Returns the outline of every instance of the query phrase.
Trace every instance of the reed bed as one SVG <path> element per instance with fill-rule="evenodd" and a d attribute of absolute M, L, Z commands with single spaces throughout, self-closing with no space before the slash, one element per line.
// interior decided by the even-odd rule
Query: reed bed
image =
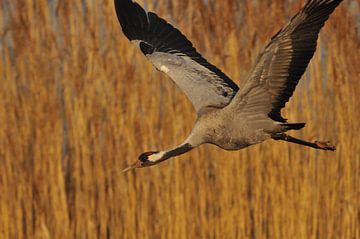
<path fill-rule="evenodd" d="M 190 103 L 168 78 L 154 69 L 141 53 L 130 44 L 122 34 L 114 12 L 113 1 L 27 0 L 1 0 L 0 8 L 0 238 L 248 238 L 360 238 L 360 106 L 360 58 L 359 1 L 345 1 L 330 18 L 320 35 L 318 50 L 284 113 L 290 122 L 308 122 L 307 128 L 292 135 L 309 139 L 331 139 L 337 146 L 337 152 L 324 152 L 280 142 L 270 141 L 236 152 L 227 152 L 213 146 L 206 145 L 154 167 L 123 174 L 121 170 L 136 159 L 142 151 L 164 149 L 182 141 L 191 130 L 195 115 Z M 303 5 L 304 1 L 290 1 L 212 0 L 204 1 L 148 0 L 146 4 L 147 9 L 154 11 L 182 30 L 205 57 L 221 68 L 238 84 L 245 79 L 258 52 L 275 32 Z"/>

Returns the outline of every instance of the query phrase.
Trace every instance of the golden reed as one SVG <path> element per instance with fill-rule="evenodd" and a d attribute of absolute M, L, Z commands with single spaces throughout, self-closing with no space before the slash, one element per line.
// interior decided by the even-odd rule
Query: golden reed
<path fill-rule="evenodd" d="M 360 54 L 359 27 L 355 21 L 360 9 L 358 1 L 344 1 L 331 17 L 321 32 L 317 51 L 284 114 L 292 122 L 308 122 L 306 129 L 292 134 L 309 139 L 332 139 L 337 146 L 337 152 L 322 152 L 295 145 L 271 141 L 237 152 L 226 152 L 213 146 L 203 146 L 185 155 L 159 165 L 123 175 L 120 171 L 143 151 L 164 148 L 176 144 L 188 134 L 195 119 L 190 103 L 168 78 L 153 68 L 138 50 L 131 46 L 122 34 L 116 18 L 112 1 L 90 1 L 2 0 L 0 6 L 0 238 L 243 238 L 360 238 L 359 200 L 360 190 L 360 109 L 359 105 Z M 159 0 L 146 2 L 148 7 L 181 29 L 205 57 L 221 68 L 238 84 L 245 78 L 260 49 L 303 5 L 305 1 L 199 0 Z"/>

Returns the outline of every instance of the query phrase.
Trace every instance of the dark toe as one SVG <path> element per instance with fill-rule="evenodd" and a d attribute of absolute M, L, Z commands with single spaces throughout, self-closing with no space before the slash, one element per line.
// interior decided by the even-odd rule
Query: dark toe
<path fill-rule="evenodd" d="M 332 145 L 331 145 L 330 141 L 324 142 L 319 141 L 315 141 L 315 143 L 320 149 L 334 151 L 336 150 L 336 147 Z"/>

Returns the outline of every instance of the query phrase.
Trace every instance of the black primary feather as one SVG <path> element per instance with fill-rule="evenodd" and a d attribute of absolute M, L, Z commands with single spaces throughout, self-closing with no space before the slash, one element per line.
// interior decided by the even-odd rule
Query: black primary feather
<path fill-rule="evenodd" d="M 206 68 L 221 78 L 227 86 L 231 88 L 236 92 L 239 90 L 238 86 L 227 76 L 215 66 L 211 64 L 198 53 L 191 43 L 180 31 L 152 12 L 146 13 L 139 4 L 130 0 L 115 0 L 115 5 L 116 13 L 121 25 L 123 32 L 130 41 L 137 40 L 141 41 L 140 46 L 141 51 L 146 55 L 155 52 L 161 52 L 181 55 L 185 55 Z"/>

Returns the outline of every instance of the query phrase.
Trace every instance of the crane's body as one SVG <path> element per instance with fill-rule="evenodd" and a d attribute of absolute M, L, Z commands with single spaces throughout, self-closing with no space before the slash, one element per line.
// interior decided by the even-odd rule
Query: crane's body
<path fill-rule="evenodd" d="M 162 151 L 152 151 L 141 154 L 138 161 L 125 170 L 150 166 L 184 153 L 202 144 L 208 143 L 216 145 L 226 150 L 238 150 L 248 146 L 260 143 L 268 139 L 281 140 L 323 150 L 336 150 L 329 142 L 310 142 L 294 138 L 284 133 L 289 130 L 298 130 L 304 127 L 306 123 L 289 123 L 281 114 L 281 110 L 289 100 L 314 53 L 319 32 L 330 15 L 343 0 L 308 0 L 303 9 L 296 14 L 284 28 L 274 35 L 259 55 L 247 79 L 242 82 L 240 89 L 229 77 L 199 54 L 188 39 L 178 30 L 152 12 L 147 12 L 139 5 L 131 0 L 115 0 L 115 6 L 117 15 L 124 34 L 131 42 L 135 44 L 155 67 L 169 76 L 186 95 L 192 103 L 197 114 L 197 119 L 192 131 L 184 142 L 173 148 Z"/>
<path fill-rule="evenodd" d="M 279 123 L 275 122 L 266 115 L 264 115 L 264 119 L 260 121 L 254 121 L 250 118 L 245 118 L 233 112 L 231 105 L 221 109 L 212 109 L 200 116 L 197 120 L 193 129 L 192 135 L 201 138 L 201 140 L 195 140 L 198 142 L 204 142 L 213 144 L 227 150 L 238 150 L 254 144 L 260 143 L 267 139 L 271 138 L 272 134 L 283 132 L 285 127 Z"/>

